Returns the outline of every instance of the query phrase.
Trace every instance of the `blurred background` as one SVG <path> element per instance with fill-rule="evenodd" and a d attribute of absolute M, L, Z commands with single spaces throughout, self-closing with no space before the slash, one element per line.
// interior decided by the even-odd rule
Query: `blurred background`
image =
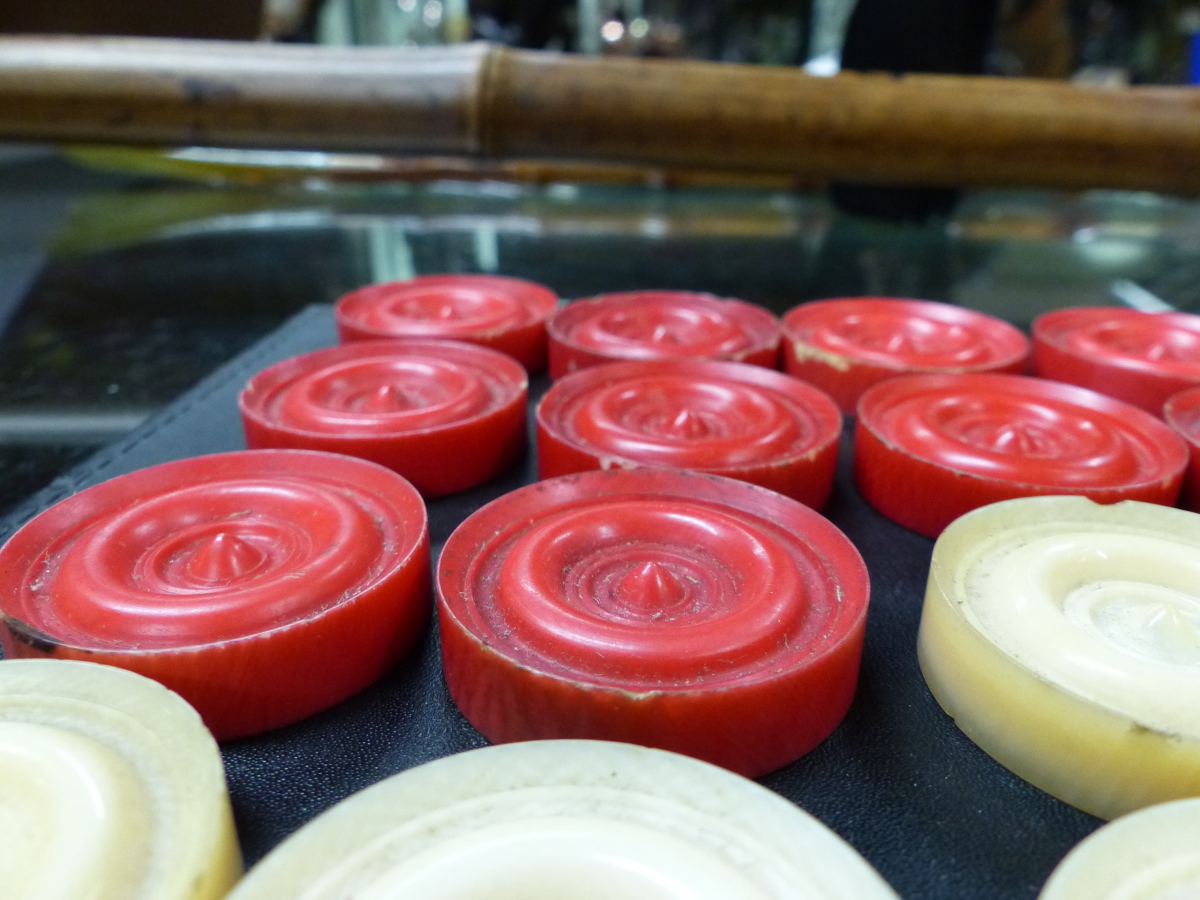
<path fill-rule="evenodd" d="M 92 0 L 9 0 L 0 6 L 0 33 L 52 33 L 153 35 L 212 38 L 297 40 L 341 44 L 423 45 L 484 39 L 527 48 L 805 66 L 822 75 L 838 71 L 855 0 L 173 0 L 125 0 L 97 3 Z M 879 24 L 877 55 L 905 53 L 905 44 L 922 45 L 916 51 L 933 57 L 973 43 L 985 44 L 981 69 L 992 74 L 1085 79 L 1135 83 L 1190 83 L 1197 77 L 1196 35 L 1200 32 L 1200 3 L 1186 0 L 894 0 L 887 1 L 859 3 L 860 28 L 870 31 L 872 19 Z M 990 33 L 983 40 L 969 32 L 982 28 Z"/>

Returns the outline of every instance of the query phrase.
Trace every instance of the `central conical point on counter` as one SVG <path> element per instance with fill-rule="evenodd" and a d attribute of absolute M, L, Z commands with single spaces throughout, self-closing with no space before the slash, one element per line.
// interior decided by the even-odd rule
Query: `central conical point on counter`
<path fill-rule="evenodd" d="M 221 532 L 203 541 L 186 565 L 188 574 L 198 581 L 205 583 L 219 583 L 233 581 L 251 572 L 262 565 L 266 555 L 259 548 L 231 533 Z"/>
<path fill-rule="evenodd" d="M 379 387 L 368 396 L 363 404 L 363 410 L 367 412 L 384 413 L 407 409 L 411 406 L 410 399 L 400 388 L 392 384 L 387 384 Z"/>
<path fill-rule="evenodd" d="M 624 575 L 617 588 L 617 596 L 627 608 L 649 613 L 672 608 L 682 601 L 685 595 L 685 589 L 678 577 L 665 566 L 656 562 L 647 562 Z"/>
<path fill-rule="evenodd" d="M 697 439 L 707 437 L 710 432 L 708 425 L 702 417 L 692 410 L 683 408 L 669 421 L 667 431 L 671 435 L 685 439 Z"/>

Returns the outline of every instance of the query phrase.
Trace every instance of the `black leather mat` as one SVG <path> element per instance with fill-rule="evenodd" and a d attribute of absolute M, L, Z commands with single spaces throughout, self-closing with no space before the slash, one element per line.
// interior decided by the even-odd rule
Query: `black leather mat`
<path fill-rule="evenodd" d="M 991 900 L 1034 897 L 1056 862 L 1101 822 L 1050 797 L 1007 772 L 966 739 L 934 702 L 918 671 L 915 642 L 932 542 L 886 520 L 859 498 L 850 476 L 847 432 L 835 492 L 825 512 L 856 544 L 869 566 L 873 590 L 858 694 L 847 718 L 829 739 L 800 761 L 761 779 L 762 783 L 802 806 L 855 846 L 906 899 Z M 295 829 L 342 798 L 389 775 L 435 758 L 486 743 L 456 712 L 442 681 L 435 633 L 431 630 L 416 651 L 381 681 L 330 711 L 276 732 L 225 744 L 223 750 L 242 846 L 250 864 Z M 81 464 L 21 506 L 0 525 L 4 538 L 30 516 L 81 488 L 142 467 L 182 457 L 244 448 L 235 397 L 247 378 L 269 363 L 336 342 L 330 308 L 314 306 L 222 368 L 134 433 Z M 429 504 L 434 553 L 457 524 L 477 507 L 536 478 L 532 457 L 489 485 Z M 547 387 L 544 377 L 530 386 L 535 397 Z"/>

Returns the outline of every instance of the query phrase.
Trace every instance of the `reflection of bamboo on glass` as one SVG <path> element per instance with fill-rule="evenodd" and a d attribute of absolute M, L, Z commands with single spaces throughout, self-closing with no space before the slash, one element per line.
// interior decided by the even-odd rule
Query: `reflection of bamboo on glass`
<path fill-rule="evenodd" d="M 506 158 L 534 157 L 707 167 L 932 184 L 1036 184 L 1068 187 L 1103 186 L 1186 191 L 1200 189 L 1200 97 L 1185 89 L 1147 88 L 1116 90 L 1010 79 L 845 74 L 831 79 L 814 78 L 794 69 L 687 62 L 580 57 L 481 45 L 413 50 L 139 40 L 0 40 L 0 138 L 285 147 Z"/>

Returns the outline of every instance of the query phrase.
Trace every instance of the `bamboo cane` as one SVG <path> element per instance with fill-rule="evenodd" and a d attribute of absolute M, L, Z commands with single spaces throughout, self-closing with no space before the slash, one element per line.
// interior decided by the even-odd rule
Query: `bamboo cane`
<path fill-rule="evenodd" d="M 1188 88 L 1109 89 L 1030 80 L 865 74 L 816 79 L 798 70 L 713 63 L 604 58 L 526 51 L 482 44 L 410 50 L 139 39 L 0 39 L 0 137 L 10 139 L 289 148 L 473 157 L 483 159 L 538 158 L 799 174 L 804 177 L 933 184 L 1095 186 L 1187 192 L 1200 191 L 1200 94 Z"/>

